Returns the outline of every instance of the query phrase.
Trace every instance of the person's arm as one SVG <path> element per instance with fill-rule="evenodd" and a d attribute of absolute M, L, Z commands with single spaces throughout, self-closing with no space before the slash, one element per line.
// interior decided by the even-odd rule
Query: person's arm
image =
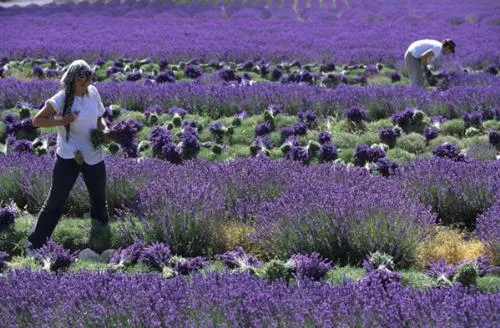
<path fill-rule="evenodd" d="M 107 143 L 112 140 L 110 138 L 109 131 L 110 131 L 107 125 L 103 116 L 101 116 L 97 118 L 97 129 L 103 131 L 103 135 L 104 143 Z"/>
<path fill-rule="evenodd" d="M 430 50 L 429 48 L 421 57 L 421 61 L 422 69 L 424 72 L 427 72 L 428 70 L 427 66 L 429 62 L 435 55 L 431 48 Z"/>
<path fill-rule="evenodd" d="M 57 113 L 53 106 L 50 102 L 46 102 L 44 106 L 33 118 L 32 123 L 34 127 L 48 128 L 50 127 L 63 126 L 72 123 L 76 119 L 77 115 L 73 113 L 68 114 L 64 118 L 60 119 L 55 119 L 54 117 Z"/>

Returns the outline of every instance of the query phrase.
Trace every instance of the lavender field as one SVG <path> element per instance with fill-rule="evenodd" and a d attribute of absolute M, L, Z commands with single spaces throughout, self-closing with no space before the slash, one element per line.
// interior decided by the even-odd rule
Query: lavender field
<path fill-rule="evenodd" d="M 500 298 L 500 5 L 497 1 L 299 0 L 232 1 L 100 0 L 0 8 L 0 322 L 7 327 L 482 327 L 497 327 Z M 30 258 L 24 245 L 51 187 L 57 140 L 56 128 L 35 128 L 32 118 L 60 88 L 60 78 L 75 59 L 86 59 L 93 71 L 93 82 L 105 107 L 104 119 L 110 130 L 108 143 L 92 131 L 90 142 L 105 153 L 110 224 L 98 231 L 89 217 L 90 205 L 84 180 L 79 177 L 63 209 L 63 216 L 50 239 Z M 411 42 L 426 38 L 439 40 L 454 38 L 457 53 L 434 60 L 424 88 L 410 86 L 403 55 Z"/>

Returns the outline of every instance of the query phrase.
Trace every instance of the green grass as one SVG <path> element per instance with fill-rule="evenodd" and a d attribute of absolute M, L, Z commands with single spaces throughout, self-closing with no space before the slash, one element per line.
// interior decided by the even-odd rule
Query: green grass
<path fill-rule="evenodd" d="M 361 279 L 364 275 L 365 270 L 362 268 L 346 266 L 347 267 L 335 267 L 326 274 L 325 281 L 335 285 L 343 284 L 346 280 L 351 281 L 357 281 Z"/>

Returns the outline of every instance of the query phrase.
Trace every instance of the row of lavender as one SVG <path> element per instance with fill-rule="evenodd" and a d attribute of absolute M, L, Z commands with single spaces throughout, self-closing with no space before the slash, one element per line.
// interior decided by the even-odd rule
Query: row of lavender
<path fill-rule="evenodd" d="M 331 327 L 340 324 L 347 327 L 361 326 L 392 327 L 396 326 L 477 327 L 497 327 L 500 298 L 498 293 L 479 293 L 472 289 L 460 287 L 420 290 L 390 282 L 373 284 L 368 280 L 362 284 L 349 283 L 337 286 L 304 281 L 300 286 L 290 285 L 283 281 L 268 283 L 252 276 L 223 273 L 210 274 L 205 277 L 197 274 L 190 279 L 179 277 L 167 280 L 155 275 L 94 274 L 86 272 L 60 275 L 52 275 L 44 272 L 18 271 L 8 273 L 0 282 L 0 316 L 9 327 L 68 327 L 108 326 L 169 327 L 177 326 L 188 327 L 213 326 L 248 327 Z"/>
<path fill-rule="evenodd" d="M 370 86 L 362 88 L 342 85 L 333 90 L 317 87 L 284 84 L 262 83 L 250 86 L 228 86 L 223 84 L 207 85 L 200 83 L 188 83 L 162 84 L 154 86 L 142 85 L 131 82 L 118 83 L 95 83 L 101 95 L 105 105 L 118 104 L 129 110 L 144 111 L 149 107 L 157 105 L 164 108 L 179 107 L 186 109 L 193 114 L 207 115 L 214 118 L 229 116 L 244 111 L 250 114 L 259 114 L 271 104 L 280 106 L 285 112 L 294 115 L 301 111 L 312 110 L 322 116 L 332 115 L 337 116 L 346 108 L 353 106 L 362 106 L 367 108 L 371 119 L 387 118 L 396 112 L 403 110 L 409 106 L 414 106 L 432 116 L 441 114 L 451 119 L 460 118 L 467 112 L 480 109 L 497 112 L 500 99 L 498 88 L 500 79 L 493 78 L 492 84 L 475 86 L 461 85 L 442 91 L 427 92 L 423 89 L 400 86 Z M 0 108 L 12 108 L 19 102 L 29 102 L 39 107 L 59 89 L 59 83 L 53 80 L 33 81 L 22 81 L 8 78 L 0 80 Z"/>
<path fill-rule="evenodd" d="M 327 258 L 359 264 L 370 252 L 381 251 L 392 255 L 399 266 L 410 266 L 415 261 L 416 246 L 436 222 L 449 223 L 461 221 L 476 229 L 479 237 L 496 248 L 499 240 L 500 162 L 456 162 L 444 159 L 421 160 L 401 167 L 392 178 L 372 177 L 365 168 L 349 168 L 339 165 L 320 165 L 307 167 L 292 161 L 273 161 L 265 158 L 241 159 L 223 164 L 199 161 L 192 161 L 180 166 L 153 159 L 141 161 L 111 157 L 107 159 L 108 175 L 108 200 L 111 211 L 133 224 L 128 232 L 130 239 L 141 238 L 148 242 L 165 241 L 176 255 L 193 256 L 226 251 L 228 246 L 227 234 L 220 232 L 234 226 L 242 232 L 246 243 L 265 256 L 289 256 L 298 252 L 317 252 Z M 28 210 L 35 212 L 39 210 L 48 191 L 53 158 L 14 154 L 0 157 L 0 199 L 12 198 L 21 207 L 28 206 Z M 85 213 L 86 195 L 84 184 L 80 181 L 70 197 L 69 204 Z"/>
<path fill-rule="evenodd" d="M 490 64 L 499 65 L 500 57 L 490 48 L 498 42 L 499 24 L 492 1 L 441 1 L 437 4 L 433 3 L 414 4 L 395 0 L 373 1 L 368 4 L 362 0 L 340 1 L 269 1 L 267 7 L 265 3 L 241 6 L 218 3 L 214 5 L 174 6 L 172 1 L 159 1 L 125 2 L 116 0 L 62 5 L 51 5 L 40 8 L 0 9 L 0 28 L 5 36 L 0 41 L 0 57 L 16 58 L 53 56 L 67 60 L 83 57 L 90 61 L 97 57 L 114 58 L 124 56 L 135 58 L 152 57 L 171 61 L 188 60 L 195 58 L 209 60 L 233 60 L 237 62 L 262 59 L 275 62 L 294 59 L 318 62 L 332 60 L 337 63 L 382 63 L 400 66 L 406 49 L 411 42 L 426 37 L 441 40 L 450 36 L 458 44 L 456 57 L 448 60 L 453 66 L 457 63 L 482 69 Z M 137 26 L 141 26 L 141 33 L 136 33 Z"/>

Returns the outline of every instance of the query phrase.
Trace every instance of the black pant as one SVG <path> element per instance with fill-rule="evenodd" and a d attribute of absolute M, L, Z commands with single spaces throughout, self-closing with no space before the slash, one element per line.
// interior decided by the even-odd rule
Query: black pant
<path fill-rule="evenodd" d="M 95 219 L 106 224 L 109 220 L 106 198 L 106 169 L 103 161 L 95 165 L 89 165 L 85 163 L 78 165 L 74 159 L 64 159 L 58 156 L 57 157 L 52 176 L 52 183 L 49 194 L 38 216 L 36 224 L 28 238 L 35 249 L 41 247 L 52 234 L 62 214 L 62 209 L 79 174 L 81 172 L 88 191 L 91 205 L 91 218 Z"/>

